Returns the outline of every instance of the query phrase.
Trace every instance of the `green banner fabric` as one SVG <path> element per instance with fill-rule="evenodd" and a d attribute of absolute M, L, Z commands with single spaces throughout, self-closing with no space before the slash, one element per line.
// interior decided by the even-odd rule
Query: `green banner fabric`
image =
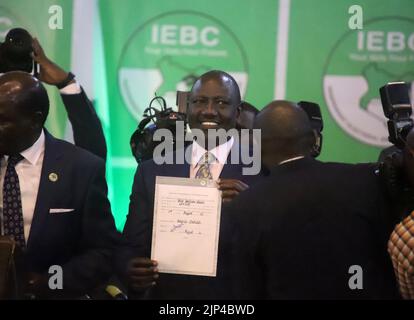
<path fill-rule="evenodd" d="M 414 2 L 410 0 L 384 1 L 370 0 L 361 1 L 343 0 L 330 1 L 325 0 L 292 0 L 290 9 L 289 42 L 286 91 L 287 99 L 315 101 L 320 104 L 325 122 L 323 151 L 320 158 L 323 160 L 349 162 L 360 162 L 375 161 L 381 149 L 389 145 L 387 126 L 380 99 L 379 88 L 390 81 L 414 81 Z M 353 15 L 349 10 L 355 3 L 361 6 L 363 18 L 363 29 L 350 29 L 349 22 Z"/>
<path fill-rule="evenodd" d="M 131 153 L 129 141 L 151 99 L 157 94 L 166 98 L 169 107 L 175 107 L 176 90 L 187 91 L 196 78 L 207 70 L 220 69 L 231 73 L 240 85 L 242 98 L 260 109 L 274 99 L 301 100 L 316 102 L 321 106 L 324 124 L 322 153 L 318 159 L 353 163 L 375 161 L 382 149 L 389 145 L 386 120 L 383 114 L 378 88 L 390 81 L 414 82 L 414 0 L 381 1 L 377 0 L 263 0 L 259 1 L 219 0 L 204 1 L 194 0 L 169 1 L 165 0 L 96 0 L 81 1 L 59 0 L 2 0 L 0 4 L 0 42 L 10 28 L 22 26 L 38 37 L 48 56 L 68 71 L 80 58 L 87 65 L 81 54 L 71 58 L 72 37 L 73 27 L 77 24 L 93 25 L 93 35 L 88 41 L 93 44 L 93 83 L 80 83 L 94 89 L 92 98 L 103 123 L 108 146 L 107 173 L 112 207 L 118 228 L 122 229 L 126 218 L 133 178 L 137 165 Z M 67 119 L 57 88 L 47 87 L 52 102 L 47 127 L 52 133 L 61 138 L 65 136 Z M 63 15 L 63 29 L 50 29 L 50 6 L 61 6 Z M 88 3 L 92 16 L 83 15 Z"/>

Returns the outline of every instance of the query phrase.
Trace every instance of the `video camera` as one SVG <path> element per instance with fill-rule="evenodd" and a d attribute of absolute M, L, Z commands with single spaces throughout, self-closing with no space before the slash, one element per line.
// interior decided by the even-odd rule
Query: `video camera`
<path fill-rule="evenodd" d="M 153 157 L 153 152 L 156 146 L 162 142 L 160 141 L 153 141 L 153 135 L 157 129 L 167 129 L 171 131 L 173 135 L 173 150 L 176 151 L 176 121 L 184 121 L 184 128 L 186 128 L 186 113 L 188 102 L 188 96 L 189 92 L 178 91 L 176 103 L 178 107 L 178 112 L 172 110 L 172 108 L 167 108 L 166 102 L 164 98 L 160 96 L 155 96 L 150 102 L 149 106 L 144 110 L 143 117 L 136 130 L 131 136 L 130 143 L 131 151 L 138 164 Z M 156 101 L 161 102 L 161 111 L 151 105 Z M 148 125 L 152 120 L 152 124 Z"/>
<path fill-rule="evenodd" d="M 407 135 L 413 126 L 413 120 L 411 119 L 412 109 L 410 95 L 410 84 L 403 82 L 391 82 L 380 88 L 380 92 L 384 115 L 390 120 L 387 122 L 389 134 L 389 141 L 400 149 L 403 149 Z"/>
<path fill-rule="evenodd" d="M 320 106 L 316 103 L 304 101 L 297 102 L 298 104 L 307 114 L 311 124 L 315 137 L 315 143 L 312 150 L 311 155 L 315 158 L 319 156 L 321 152 L 323 138 L 322 134 L 323 128 L 323 121 L 320 109 Z"/>
<path fill-rule="evenodd" d="M 410 84 L 403 82 L 391 82 L 380 88 L 380 92 L 384 115 L 389 119 L 387 123 L 389 134 L 389 141 L 395 145 L 382 151 L 380 158 L 379 168 L 378 173 L 388 195 L 392 201 L 394 207 L 396 221 L 401 220 L 407 213 L 411 212 L 414 205 L 414 191 L 407 179 L 404 167 L 403 149 L 405 145 L 407 136 L 414 124 L 411 118 L 412 110 L 410 95 Z"/>
<path fill-rule="evenodd" d="M 10 30 L 7 34 L 3 43 L 0 43 L 0 73 L 5 73 L 11 71 L 24 71 L 29 73 L 33 73 L 36 78 L 37 76 L 37 63 L 33 59 L 31 55 L 33 51 L 32 44 L 32 38 L 28 31 L 24 29 L 20 28 L 15 28 Z"/>

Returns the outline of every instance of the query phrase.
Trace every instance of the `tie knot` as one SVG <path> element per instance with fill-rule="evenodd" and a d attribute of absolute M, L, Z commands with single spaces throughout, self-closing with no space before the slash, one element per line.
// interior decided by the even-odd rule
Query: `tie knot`
<path fill-rule="evenodd" d="M 9 156 L 8 161 L 8 165 L 13 166 L 13 167 L 17 165 L 20 161 L 24 159 L 24 157 L 20 154 L 16 154 L 18 155 L 13 155 Z"/>

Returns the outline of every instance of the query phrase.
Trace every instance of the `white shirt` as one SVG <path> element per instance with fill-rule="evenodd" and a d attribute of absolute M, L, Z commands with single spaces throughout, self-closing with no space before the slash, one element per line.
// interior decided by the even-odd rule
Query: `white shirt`
<path fill-rule="evenodd" d="M 20 153 L 24 158 L 15 167 L 19 179 L 24 225 L 24 233 L 26 242 L 27 242 L 29 235 L 36 203 L 38 192 L 45 148 L 45 136 L 43 130 L 35 143 L 29 148 Z M 8 156 L 1 158 L 0 173 L 0 211 L 1 233 L 3 235 L 3 186 L 5 174 L 7 167 L 7 162 Z"/>
<path fill-rule="evenodd" d="M 20 153 L 24 158 L 15 167 L 17 173 L 19 178 L 24 225 L 24 232 L 26 243 L 29 236 L 37 198 L 44 155 L 45 145 L 45 137 L 43 129 L 41 134 L 36 142 L 29 148 Z M 7 168 L 7 156 L 0 160 L 0 231 L 2 235 L 4 233 L 3 220 L 3 187 L 5 172 Z M 81 89 L 79 83 L 76 81 L 59 90 L 61 94 L 71 95 L 81 93 Z"/>
<path fill-rule="evenodd" d="M 217 180 L 219 178 L 230 151 L 232 147 L 234 142 L 234 138 L 232 136 L 227 142 L 216 147 L 210 150 L 210 151 L 215 157 L 217 161 L 213 162 L 210 166 L 210 171 L 214 180 Z M 207 151 L 207 150 L 200 146 L 197 142 L 193 142 L 192 147 L 192 153 L 190 171 L 190 178 L 194 178 L 201 164 L 199 164 L 200 160 Z"/>

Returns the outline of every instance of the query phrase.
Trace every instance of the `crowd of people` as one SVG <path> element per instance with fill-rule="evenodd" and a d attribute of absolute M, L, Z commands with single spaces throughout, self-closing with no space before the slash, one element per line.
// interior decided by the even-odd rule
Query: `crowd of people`
<path fill-rule="evenodd" d="M 38 79 L 23 71 L 11 71 L 0 76 L 0 208 L 1 235 L 12 237 L 15 243 L 16 284 L 9 292 L 9 298 L 76 299 L 86 295 L 99 297 L 107 284 L 114 284 L 127 294 L 130 299 L 387 299 L 414 298 L 414 217 L 408 206 L 401 215 L 378 174 L 378 163 L 352 164 L 320 162 L 313 155 L 315 137 L 308 116 L 298 104 L 288 101 L 273 101 L 259 111 L 241 98 L 239 86 L 232 76 L 223 71 L 211 70 L 196 79 L 189 95 L 187 113 L 188 127 L 206 132 L 211 129 L 260 129 L 262 170 L 256 175 L 243 175 L 244 162 L 232 163 L 227 160 L 242 147 L 240 140 L 230 138 L 221 144 L 217 141 L 193 141 L 187 148 L 191 148 L 191 162 L 158 165 L 154 160 L 147 160 L 138 166 L 133 183 L 127 220 L 122 234 L 116 230 L 107 193 L 105 174 L 106 144 L 99 118 L 76 78 L 48 59 L 38 41 L 33 39 L 34 59 L 41 65 Z M 155 185 L 158 176 L 212 179 L 216 181 L 222 197 L 217 270 L 215 277 L 163 273 L 158 271 L 158 261 L 151 259 Z M 58 87 L 73 128 L 75 145 L 55 138 L 44 127 L 48 115 L 49 101 L 43 83 Z M 414 159 L 414 131 L 410 131 L 402 156 L 402 172 L 409 182 Z M 60 265 L 63 271 L 63 288 L 54 291 L 49 285 L 49 267 Z M 356 265 L 363 273 L 361 286 L 350 286 L 351 271 Z"/>

